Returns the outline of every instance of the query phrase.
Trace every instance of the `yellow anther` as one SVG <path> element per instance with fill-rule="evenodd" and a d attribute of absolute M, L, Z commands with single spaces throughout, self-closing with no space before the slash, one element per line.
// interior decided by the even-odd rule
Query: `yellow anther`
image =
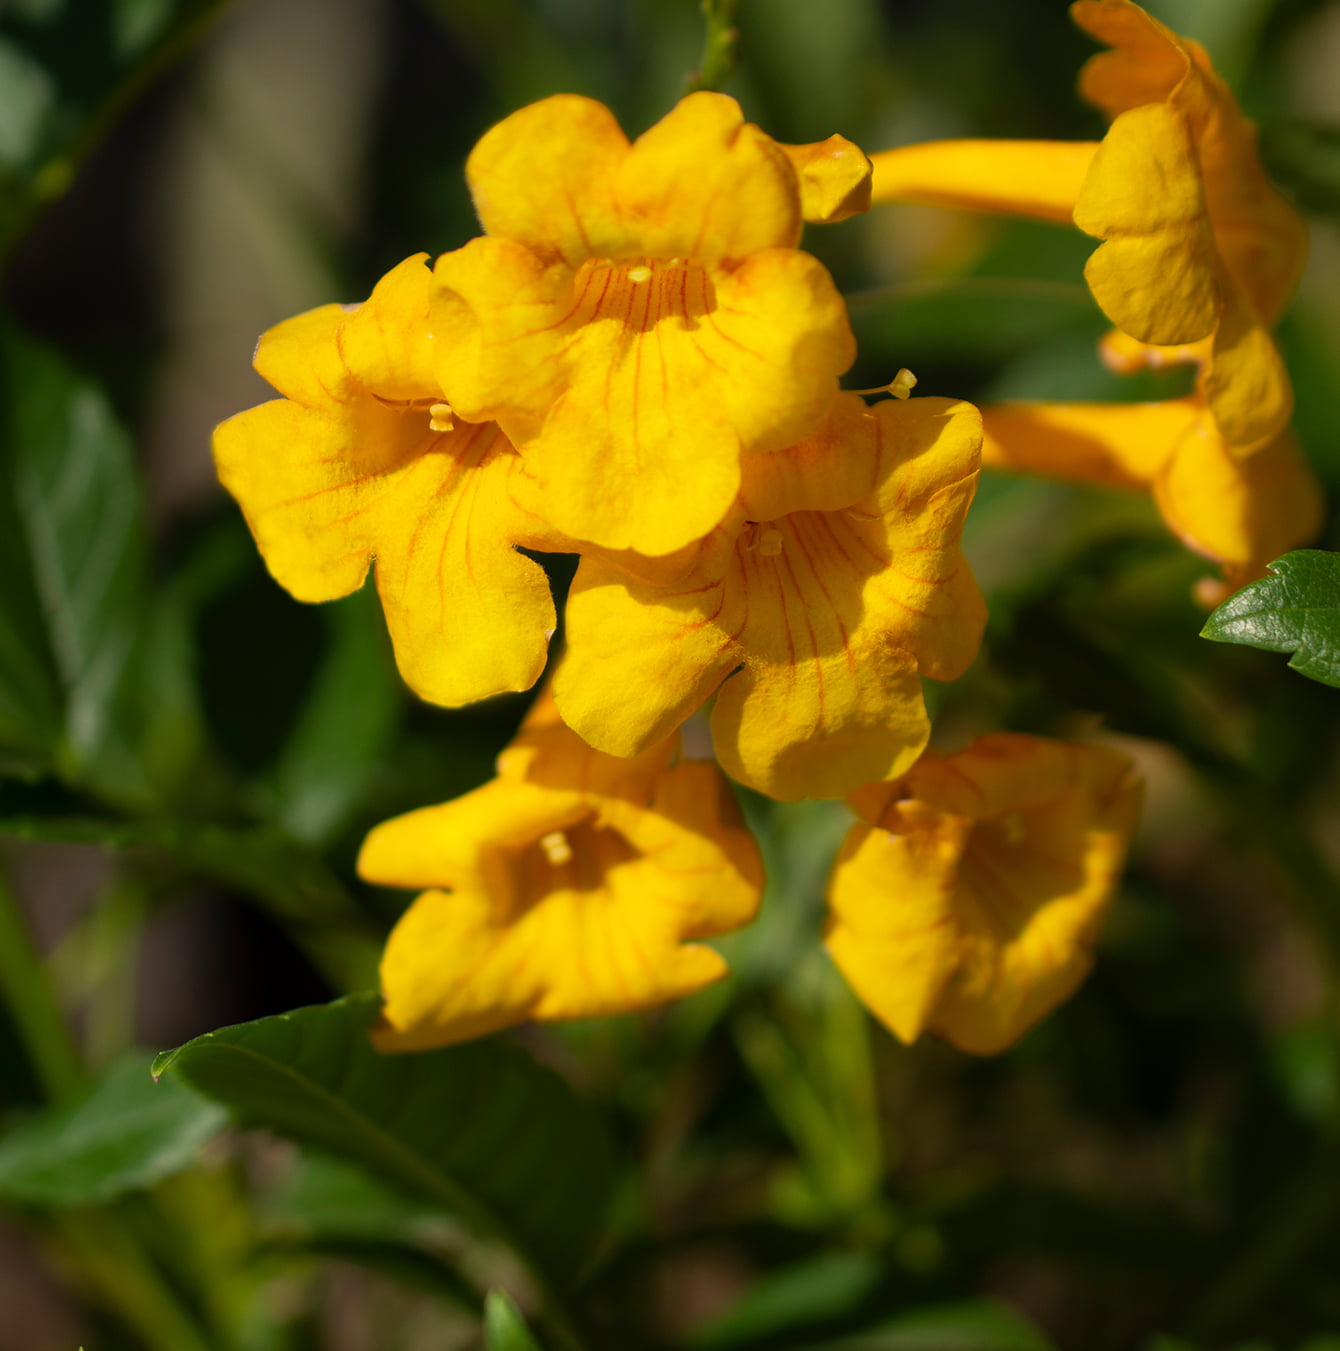
<path fill-rule="evenodd" d="M 650 279 L 652 275 L 652 269 L 646 265 L 639 265 L 629 269 L 627 275 L 629 280 L 634 283 L 641 283 Z"/>
<path fill-rule="evenodd" d="M 780 531 L 773 527 L 769 527 L 762 530 L 757 541 L 757 547 L 760 555 L 770 557 L 779 555 L 782 551 L 783 545 L 783 537 Z"/>
<path fill-rule="evenodd" d="M 429 420 L 430 431 L 441 433 L 448 432 L 454 429 L 453 411 L 450 405 L 446 403 L 433 403 L 429 409 Z"/>
<path fill-rule="evenodd" d="M 906 368 L 901 368 L 897 373 L 888 388 L 893 397 L 906 400 L 917 383 L 916 377 Z"/>
<path fill-rule="evenodd" d="M 547 834 L 540 839 L 539 843 L 549 863 L 555 866 L 560 866 L 568 863 L 572 860 L 573 852 L 564 831 L 558 830 Z"/>

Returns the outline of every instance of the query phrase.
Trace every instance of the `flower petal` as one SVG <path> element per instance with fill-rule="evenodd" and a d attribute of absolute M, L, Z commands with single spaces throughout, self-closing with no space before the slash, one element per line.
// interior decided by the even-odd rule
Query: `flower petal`
<path fill-rule="evenodd" d="M 982 412 L 984 433 L 982 460 L 986 467 L 1137 490 L 1147 489 L 1178 446 L 1203 415 L 1198 399 L 1184 399 L 1140 404 L 1089 404 L 1010 403 L 984 406 Z"/>
<path fill-rule="evenodd" d="M 910 145 L 877 153 L 870 158 L 873 169 L 872 197 L 875 202 L 901 201 L 943 207 L 1006 212 L 1071 224 L 1076 201 L 1098 147 L 1096 143 L 992 140 L 945 140 Z"/>
<path fill-rule="evenodd" d="M 1225 576 L 1222 583 L 1205 580 L 1196 592 L 1204 604 L 1217 604 L 1247 582 L 1265 575 L 1267 565 L 1282 554 L 1313 541 L 1321 531 L 1324 519 L 1324 497 L 1318 481 L 1288 430 L 1248 458 L 1238 458 L 1209 425 L 1202 423 L 1196 435 L 1188 436 L 1154 483 L 1157 505 L 1167 524 L 1189 548 L 1219 562 Z"/>
<path fill-rule="evenodd" d="M 401 675 L 422 699 L 453 707 L 494 694 L 529 689 L 544 669 L 549 635 L 557 624 L 544 569 L 512 546 L 521 528 L 508 486 L 517 464 L 515 454 L 494 424 L 464 425 L 441 439 L 440 447 L 420 456 L 396 494 L 381 502 L 374 520 L 377 584 Z"/>
<path fill-rule="evenodd" d="M 781 801 L 794 801 L 804 797 L 840 798 L 863 780 L 893 777 L 907 770 L 927 744 L 930 728 L 912 655 L 864 631 L 823 593 L 824 580 L 806 569 L 768 593 L 752 578 L 748 663 L 720 688 L 711 721 L 714 747 L 722 767 L 736 780 Z M 816 607 L 812 616 L 803 608 L 809 600 Z M 783 546 L 794 550 L 795 534 Z"/>
<path fill-rule="evenodd" d="M 1096 300 L 1113 323 L 1144 343 L 1167 345 L 1191 342 L 1210 334 L 1217 322 L 1220 299 L 1218 256 L 1193 136 L 1184 116 L 1167 104 L 1157 103 L 1132 109 L 1116 118 L 1095 156 L 1075 207 L 1074 221 L 1082 230 L 1106 241 L 1090 258 L 1084 273 Z"/>
<path fill-rule="evenodd" d="M 953 921 L 955 866 L 971 823 L 963 818 L 921 809 L 917 829 L 903 837 L 862 825 L 853 828 L 839 853 L 828 892 L 830 915 L 823 943 L 841 972 L 867 1007 L 905 1043 L 914 1042 L 926 1028 L 930 1016 L 959 963 L 959 937 Z"/>
<path fill-rule="evenodd" d="M 1223 438 L 1242 455 L 1249 455 L 1257 445 L 1283 431 L 1293 411 L 1292 385 L 1271 335 L 1257 317 L 1241 287 L 1230 281 L 1225 290 L 1225 305 L 1201 379 L 1201 388 Z"/>
<path fill-rule="evenodd" d="M 479 219 L 486 233 L 530 247 L 547 263 L 560 259 L 574 265 L 589 257 L 616 254 L 625 232 L 613 206 L 613 179 L 627 155 L 629 142 L 606 106 L 586 97 L 563 93 L 523 107 L 493 127 L 477 143 L 467 161 L 466 174 Z"/>
<path fill-rule="evenodd" d="M 800 145 L 780 145 L 798 175 L 803 216 L 807 222 L 822 224 L 837 223 L 868 210 L 871 204 L 872 169 L 870 160 L 855 144 L 836 133 L 823 141 Z"/>
<path fill-rule="evenodd" d="M 666 737 L 700 706 L 739 661 L 732 644 L 745 619 L 739 597 L 728 594 L 720 580 L 704 579 L 677 589 L 649 586 L 597 560 L 584 559 L 571 586 L 566 613 L 568 646 L 554 675 L 554 696 L 566 723 L 591 745 L 612 755 L 629 756 Z"/>
<path fill-rule="evenodd" d="M 604 256 L 685 257 L 707 265 L 736 262 L 764 249 L 796 247 L 802 229 L 801 196 L 797 175 L 783 149 L 756 126 L 746 122 L 734 98 L 702 90 L 689 95 L 636 141 L 620 168 L 616 190 L 621 216 L 629 223 L 623 248 Z"/>
<path fill-rule="evenodd" d="M 336 337 L 342 361 L 358 383 L 384 400 L 408 402 L 438 396 L 440 388 L 435 377 L 433 339 L 429 321 L 432 273 L 426 265 L 427 255 L 421 253 L 408 258 L 380 279 L 368 300 L 345 317 Z"/>

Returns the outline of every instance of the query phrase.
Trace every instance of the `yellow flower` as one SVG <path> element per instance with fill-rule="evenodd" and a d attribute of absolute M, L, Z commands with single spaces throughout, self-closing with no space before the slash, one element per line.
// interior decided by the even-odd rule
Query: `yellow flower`
<path fill-rule="evenodd" d="M 1316 537 L 1323 525 L 1324 503 L 1321 487 L 1287 428 L 1246 460 L 1232 453 L 1201 399 L 1194 397 L 1148 404 L 1006 404 L 984 407 L 983 465 L 1149 491 L 1169 528 L 1187 547 L 1219 564 L 1224 580 L 1204 579 L 1196 589 L 1200 601 L 1211 607 L 1248 582 L 1264 575 L 1270 561 Z"/>
<path fill-rule="evenodd" d="M 390 271 L 363 306 L 327 305 L 283 322 L 260 338 L 255 367 L 284 397 L 239 414 L 217 427 L 213 448 L 220 480 L 238 500 L 273 577 L 301 601 L 328 601 L 359 589 L 375 556 L 377 585 L 401 673 L 421 697 L 450 706 L 533 685 L 543 667 L 555 613 L 542 569 L 511 546 L 526 541 L 527 518 L 513 506 L 508 486 L 520 461 L 496 423 L 456 424 L 432 373 L 433 344 L 427 325 L 432 276 L 420 254 Z"/>
<path fill-rule="evenodd" d="M 518 111 L 488 132 L 471 153 L 466 171 L 485 236 L 438 260 L 434 328 L 439 338 L 439 375 L 452 407 L 469 419 L 496 419 L 526 458 L 530 507 L 565 534 L 606 547 L 663 555 L 701 537 L 720 522 L 739 491 L 742 457 L 782 449 L 810 435 L 824 418 L 855 352 L 844 305 L 824 267 L 798 247 L 805 205 L 816 215 L 841 216 L 867 168 L 854 147 L 824 154 L 811 147 L 784 149 L 748 122 L 730 97 L 700 92 L 691 96 L 631 145 L 605 106 L 580 96 L 555 96 Z"/>
<path fill-rule="evenodd" d="M 905 772 L 925 745 L 929 730 L 919 678 L 955 679 L 975 657 L 986 614 L 981 596 L 959 549 L 960 529 L 976 485 L 980 426 L 975 408 L 943 399 L 888 400 L 869 408 L 854 394 L 839 399 L 822 434 L 785 451 L 746 459 L 743 488 L 724 522 L 701 542 L 663 560 L 607 553 L 582 559 L 567 608 L 567 650 L 555 675 L 555 695 L 565 720 L 591 744 L 614 755 L 633 755 L 668 734 L 718 689 L 711 727 L 719 761 L 734 778 L 776 798 L 839 797 L 860 783 Z"/>
<path fill-rule="evenodd" d="M 1115 119 L 1100 146 L 1038 142 L 939 142 L 874 155 L 874 200 L 913 200 L 1066 219 L 1105 241 L 1090 258 L 1085 275 L 1100 306 L 1121 332 L 1107 352 L 1120 370 L 1149 361 L 1191 360 L 1200 364 L 1199 390 L 1227 448 L 1244 455 L 1270 442 L 1286 425 L 1292 409 L 1291 386 L 1268 330 L 1278 318 L 1298 281 L 1306 254 L 1306 230 L 1296 211 L 1270 186 L 1257 155 L 1256 133 L 1199 45 L 1170 31 L 1129 0 L 1077 0 L 1070 12 L 1082 27 L 1115 49 L 1091 58 L 1081 76 L 1081 93 Z"/>
<path fill-rule="evenodd" d="M 863 787 L 848 800 L 866 822 L 853 827 L 839 855 L 828 891 L 831 916 L 825 944 L 839 968 L 868 1007 L 902 1040 L 910 1043 L 929 1029 L 969 1052 L 988 1054 L 1003 1050 L 1079 986 L 1091 964 L 1091 947 L 1117 882 L 1143 794 L 1127 757 L 1106 748 L 1003 733 L 982 737 L 957 755 L 926 755 L 901 782 Z"/>
<path fill-rule="evenodd" d="M 498 777 L 460 799 L 395 818 L 371 831 L 358 860 L 365 879 L 393 887 L 430 888 L 417 897 L 390 935 L 382 963 L 384 1014 L 373 1040 L 384 1051 L 419 1050 L 463 1040 L 523 1021 L 573 1019 L 636 1010 L 691 993 L 727 974 L 726 964 L 712 948 L 686 941 L 727 932 L 753 919 L 763 881 L 757 849 L 740 820 L 728 787 L 714 763 L 677 759 L 677 739 L 666 740 L 628 761 L 594 753 L 559 722 L 550 702 L 544 700 L 498 763 Z"/>

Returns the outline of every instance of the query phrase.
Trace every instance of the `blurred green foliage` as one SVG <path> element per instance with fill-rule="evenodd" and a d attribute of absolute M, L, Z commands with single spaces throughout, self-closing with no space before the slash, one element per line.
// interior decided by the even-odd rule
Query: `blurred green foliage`
<path fill-rule="evenodd" d="M 172 1351 L 303 1351 L 320 1346 L 851 1351 L 1329 1351 L 1340 1337 L 1340 1088 L 1337 701 L 1264 654 L 1203 644 L 1189 588 L 1201 573 L 1139 497 L 998 477 L 982 484 L 967 542 L 992 610 L 987 650 L 963 682 L 931 692 L 945 737 L 999 727 L 1061 734 L 1101 719 L 1139 751 L 1152 782 L 1150 817 L 1091 979 L 1070 1004 L 1003 1057 L 973 1062 L 934 1042 L 904 1049 L 871 1023 L 819 953 L 824 876 L 848 819 L 834 804 L 742 802 L 767 857 L 770 888 L 759 923 L 724 941 L 733 981 L 649 1016 L 525 1031 L 429 1055 L 379 1060 L 364 1042 L 372 966 L 403 899 L 361 886 L 351 863 L 370 824 L 479 784 L 527 707 L 522 697 L 454 713 L 414 704 L 400 686 L 372 596 L 300 608 L 268 580 L 233 505 L 207 490 L 173 500 L 165 484 L 205 447 L 154 430 L 177 383 L 205 403 L 215 381 L 238 389 L 255 332 L 302 304 L 356 298 L 406 254 L 455 247 L 475 231 L 460 168 L 479 132 L 520 103 L 566 88 L 606 99 L 632 131 L 660 116 L 701 63 L 704 25 L 693 0 L 447 0 L 226 6 L 216 0 L 12 0 L 0 10 L 0 260 L 6 269 L 0 376 L 0 821 L 17 887 L 0 884 L 0 1192 L 12 1224 L 62 1272 L 84 1346 Z M 1088 45 L 1051 1 L 742 0 L 733 91 L 776 137 L 800 142 L 840 131 L 870 148 L 946 134 L 1092 138 L 1102 124 L 1072 93 Z M 910 365 L 923 392 L 978 398 L 1164 398 L 1184 390 L 1177 373 L 1118 380 L 1093 355 L 1102 324 L 1080 281 L 1090 242 L 1072 231 L 907 209 L 806 236 L 851 297 L 862 387 Z M 1264 152 L 1280 181 L 1315 218 L 1319 265 L 1282 335 L 1298 391 L 1300 437 L 1329 486 L 1340 485 L 1334 401 L 1340 364 L 1333 226 L 1340 213 L 1340 110 L 1301 97 L 1339 58 L 1337 6 L 1317 0 L 1170 0 L 1157 11 L 1205 40 L 1262 124 Z M 188 381 L 173 362 L 229 327 L 231 296 L 188 286 L 218 272 L 224 293 L 268 275 L 248 334 Z M 346 104 L 361 128 L 343 182 L 305 179 Z M 250 98 L 317 80 L 287 120 L 256 113 Z M 132 1048 L 147 1034 L 179 1049 L 156 1088 Z M 248 46 L 247 33 L 287 12 L 303 41 Z M 159 989 L 195 982 L 175 1019 L 154 1015 Z M 334 1304 L 364 1309 L 371 1335 L 331 1327 Z M 207 232 L 220 205 L 237 204 L 231 241 Z M 97 873 L 73 906 L 63 862 Z M 216 195 L 190 172 L 230 176 Z"/>

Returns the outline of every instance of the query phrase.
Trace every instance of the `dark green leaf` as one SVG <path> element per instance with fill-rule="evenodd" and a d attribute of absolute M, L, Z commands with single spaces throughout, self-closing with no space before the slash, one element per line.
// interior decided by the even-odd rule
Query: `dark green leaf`
<path fill-rule="evenodd" d="M 484 1325 L 486 1351 L 542 1351 L 530 1333 L 524 1319 L 508 1295 L 502 1289 L 493 1289 L 486 1298 Z"/>
<path fill-rule="evenodd" d="M 25 1122 L 0 1142 L 0 1195 L 14 1201 L 51 1206 L 81 1206 L 102 1203 L 131 1190 L 141 1189 L 193 1164 L 201 1148 L 226 1125 L 226 1113 L 179 1082 L 156 1083 L 151 1075 L 148 1055 L 141 1051 L 120 1062 L 83 1100 Z"/>
<path fill-rule="evenodd" d="M 809 1347 L 805 1351 L 1055 1351 L 1054 1344 L 1029 1322 L 1005 1306 L 989 1302 L 973 1301 L 910 1312 L 865 1333 Z"/>
<path fill-rule="evenodd" d="M 182 1075 L 192 1086 L 230 1107 L 239 1119 L 351 1160 L 414 1196 L 445 1207 L 479 1231 L 501 1237 L 542 1271 L 570 1278 L 588 1265 L 604 1235 L 612 1182 L 610 1148 L 600 1119 L 557 1077 L 508 1044 L 493 1039 L 413 1056 L 381 1056 L 372 1049 L 366 1031 L 378 1008 L 376 996 L 362 995 L 210 1033 L 158 1058 L 155 1073 Z"/>
<path fill-rule="evenodd" d="M 1318 550 L 1302 550 L 1287 554 L 1270 565 L 1271 576 L 1246 586 L 1212 612 L 1202 631 L 1202 636 L 1214 641 L 1246 645 L 1280 653 L 1293 653 L 1289 665 L 1307 677 L 1340 688 L 1340 555 Z"/>

